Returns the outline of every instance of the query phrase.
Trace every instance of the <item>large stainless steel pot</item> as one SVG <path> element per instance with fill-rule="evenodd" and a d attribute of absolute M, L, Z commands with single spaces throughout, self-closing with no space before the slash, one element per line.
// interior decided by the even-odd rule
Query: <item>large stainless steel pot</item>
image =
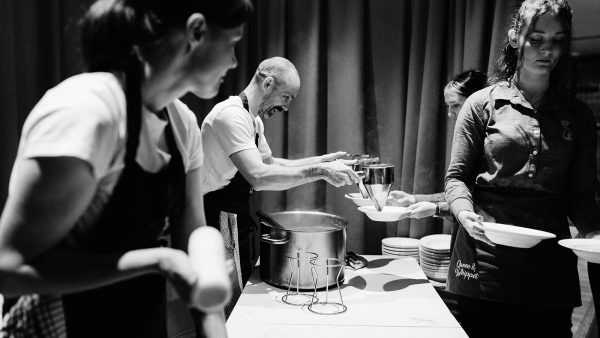
<path fill-rule="evenodd" d="M 290 280 L 290 266 L 287 254 L 296 251 L 307 251 L 316 253 L 319 258 L 337 258 L 343 262 L 346 254 L 346 227 L 348 223 L 344 218 L 331 214 L 312 211 L 289 211 L 268 214 L 277 224 L 273 224 L 259 215 L 261 227 L 260 256 L 260 273 L 262 280 L 272 285 L 284 288 L 288 287 Z M 299 288 L 306 290 L 315 288 L 309 263 L 306 261 L 300 272 Z M 325 270 L 317 270 L 318 276 L 316 287 L 320 289 L 328 285 L 335 285 L 338 269 L 330 269 L 328 278 L 325 277 Z M 292 285 L 296 286 L 298 275 L 295 270 L 292 276 Z M 341 283 L 344 279 L 344 273 L 343 268 L 338 278 Z"/>

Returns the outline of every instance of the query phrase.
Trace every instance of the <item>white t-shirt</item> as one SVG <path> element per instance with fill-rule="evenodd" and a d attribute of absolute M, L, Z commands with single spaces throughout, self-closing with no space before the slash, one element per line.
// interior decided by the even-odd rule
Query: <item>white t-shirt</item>
<path fill-rule="evenodd" d="M 124 167 L 124 159 L 126 139 L 126 102 L 124 92 L 117 78 L 112 73 L 84 73 L 69 78 L 48 91 L 32 110 L 24 124 L 16 160 L 12 171 L 9 194 L 19 188 L 14 184 L 20 173 L 19 169 L 23 159 L 41 157 L 74 157 L 83 160 L 89 164 L 97 181 L 97 189 L 92 201 L 76 224 L 75 231 L 84 233 L 86 229 L 94 225 L 103 210 Z M 177 100 L 166 106 L 173 126 L 174 139 L 182 158 L 186 173 L 201 167 L 203 158 L 201 140 L 195 115 L 181 101 Z M 145 171 L 156 172 L 168 164 L 170 159 L 164 139 L 164 132 L 167 121 L 162 120 L 156 115 L 144 109 L 142 113 L 142 123 L 136 161 Z"/>
<path fill-rule="evenodd" d="M 202 168 L 202 185 L 201 189 L 204 193 L 218 190 L 228 185 L 238 170 L 230 159 L 231 155 L 237 152 L 254 148 L 258 148 L 263 161 L 273 155 L 264 135 L 264 125 L 260 117 L 255 117 L 248 111 L 244 109 L 240 96 L 231 96 L 226 100 L 217 104 L 206 117 L 203 122 L 201 128 L 203 151 L 205 158 Z M 255 144 L 255 134 L 259 134 L 258 147 Z"/>

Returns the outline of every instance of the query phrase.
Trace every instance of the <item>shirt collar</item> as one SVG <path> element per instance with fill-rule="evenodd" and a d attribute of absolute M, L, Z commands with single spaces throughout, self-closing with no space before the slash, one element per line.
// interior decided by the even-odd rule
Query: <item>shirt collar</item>
<path fill-rule="evenodd" d="M 513 82 L 503 81 L 498 83 L 496 87 L 491 91 L 491 96 L 494 101 L 501 100 L 509 101 L 513 104 L 519 105 L 527 108 L 532 110 L 534 109 L 528 101 L 524 97 Z"/>
<path fill-rule="evenodd" d="M 534 110 L 531 104 L 526 100 L 521 92 L 513 82 L 503 81 L 498 83 L 491 93 L 491 97 L 494 101 L 501 100 L 509 101 L 513 104 L 522 106 L 529 109 Z M 538 110 L 556 110 L 565 107 L 569 104 L 563 95 L 546 95 L 540 103 Z"/>
<path fill-rule="evenodd" d="M 246 110 L 243 106 L 243 102 L 241 98 L 239 98 L 241 97 L 237 95 L 235 96 L 230 96 L 230 98 L 232 97 L 236 98 L 239 103 L 239 105 L 243 107 L 244 109 L 245 110 Z M 253 119 L 257 116 L 254 116 L 254 115 L 250 109 L 247 110 L 249 112 Z"/>

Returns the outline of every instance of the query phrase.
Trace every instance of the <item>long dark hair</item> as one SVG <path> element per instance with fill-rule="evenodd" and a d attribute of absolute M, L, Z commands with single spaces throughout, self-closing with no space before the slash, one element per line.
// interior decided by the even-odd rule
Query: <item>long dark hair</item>
<path fill-rule="evenodd" d="M 248 19 L 252 11 L 252 5 L 249 0 L 97 0 L 89 9 L 81 22 L 81 49 L 87 71 L 121 72 L 125 74 L 125 92 L 127 99 L 127 115 L 141 116 L 141 85 L 143 74 L 143 66 L 139 53 L 150 49 L 172 29 L 184 28 L 190 15 L 197 13 L 203 14 L 208 25 L 226 29 L 238 27 Z"/>
<path fill-rule="evenodd" d="M 518 37 L 523 33 L 527 37 L 533 29 L 539 17 L 549 13 L 555 15 L 561 23 L 565 36 L 561 45 L 561 55 L 557 64 L 551 72 L 549 90 L 554 91 L 562 91 L 566 87 L 569 68 L 571 49 L 572 27 L 572 11 L 570 6 L 566 0 L 525 0 L 515 12 L 512 19 L 510 28 L 515 30 Z M 491 80 L 492 84 L 502 81 L 509 81 L 514 75 L 518 73 L 521 67 L 523 49 L 523 45 L 519 44 L 518 48 L 511 47 L 507 36 L 504 43 L 505 45 L 499 54 L 494 74 Z"/>
<path fill-rule="evenodd" d="M 451 90 L 462 96 L 467 97 L 479 90 L 483 88 L 487 85 L 487 78 L 486 74 L 480 71 L 474 70 L 468 70 L 463 72 L 452 77 L 445 87 L 443 91 Z"/>

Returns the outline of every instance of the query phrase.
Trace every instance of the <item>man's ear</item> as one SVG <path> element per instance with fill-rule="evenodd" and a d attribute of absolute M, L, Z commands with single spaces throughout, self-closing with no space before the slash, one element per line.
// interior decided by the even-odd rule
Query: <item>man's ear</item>
<path fill-rule="evenodd" d="M 186 38 L 188 42 L 192 47 L 203 42 L 206 37 L 207 31 L 207 26 L 205 18 L 202 14 L 198 13 L 193 13 L 188 19 L 186 23 Z"/>
<path fill-rule="evenodd" d="M 514 29 L 510 29 L 507 34 L 508 34 L 508 41 L 511 46 L 512 47 L 516 49 L 517 47 L 518 49 L 518 35 Z"/>
<path fill-rule="evenodd" d="M 270 76 L 267 76 L 262 82 L 262 86 L 265 93 L 269 93 L 273 88 L 275 83 L 274 78 Z"/>

